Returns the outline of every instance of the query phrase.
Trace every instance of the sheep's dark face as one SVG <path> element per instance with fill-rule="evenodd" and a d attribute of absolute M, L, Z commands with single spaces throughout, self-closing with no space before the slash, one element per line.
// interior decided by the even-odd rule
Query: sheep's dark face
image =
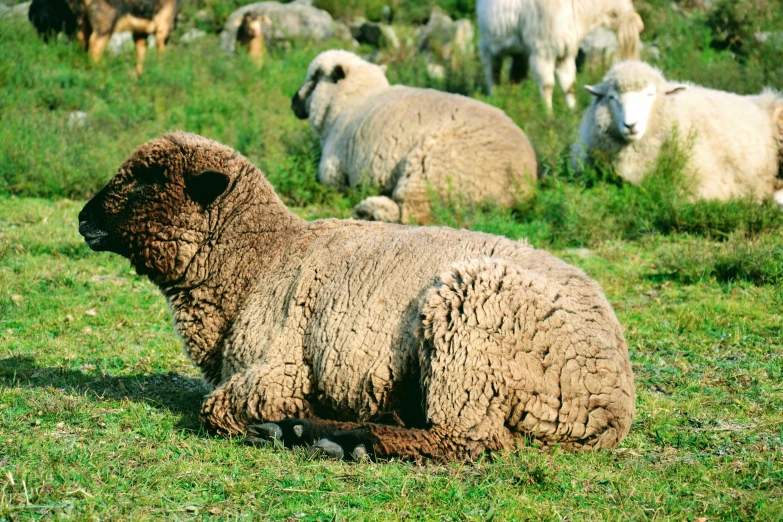
<path fill-rule="evenodd" d="M 210 232 L 210 212 L 218 205 L 217 201 L 230 185 L 229 175 L 223 173 L 233 152 L 229 148 L 210 149 L 211 154 L 206 158 L 199 148 L 178 144 L 164 138 L 147 143 L 140 147 L 103 189 L 87 203 L 79 215 L 79 230 L 89 247 L 96 251 L 110 251 L 129 258 L 139 274 L 147 274 L 156 281 L 171 281 L 179 278 L 208 239 Z"/>

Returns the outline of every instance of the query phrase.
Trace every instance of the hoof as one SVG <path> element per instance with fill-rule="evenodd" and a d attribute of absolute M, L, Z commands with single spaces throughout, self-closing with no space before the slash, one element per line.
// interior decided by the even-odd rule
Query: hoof
<path fill-rule="evenodd" d="M 370 456 L 368 451 L 364 444 L 360 444 L 355 447 L 351 453 L 352 458 L 356 461 L 360 461 L 369 460 Z"/>
<path fill-rule="evenodd" d="M 324 455 L 330 458 L 338 460 L 342 460 L 344 456 L 344 451 L 340 445 L 328 439 L 324 438 L 317 441 L 311 448 L 311 453 L 318 455 Z"/>
<path fill-rule="evenodd" d="M 270 447 L 274 444 L 273 441 L 249 435 L 244 438 L 243 441 L 244 444 L 259 447 Z"/>
<path fill-rule="evenodd" d="M 268 441 L 272 441 L 276 440 L 281 441 L 283 440 L 283 430 L 275 423 L 266 423 L 258 425 L 252 425 L 248 427 L 249 437 L 247 438 L 257 438 L 264 439 Z"/>

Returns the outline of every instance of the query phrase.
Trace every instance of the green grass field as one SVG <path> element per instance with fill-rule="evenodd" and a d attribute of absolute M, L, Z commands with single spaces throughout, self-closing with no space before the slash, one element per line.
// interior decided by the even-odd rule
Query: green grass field
<path fill-rule="evenodd" d="M 25 21 L 0 21 L 0 520 L 55 519 L 314 520 L 783 520 L 783 214 L 773 204 L 690 202 L 683 193 L 682 151 L 671 146 L 642 187 L 626 187 L 608 173 L 594 172 L 576 179 L 565 166 L 581 113 L 568 113 L 558 95 L 553 116 L 546 116 L 532 82 L 482 95 L 482 69 L 476 57 L 466 57 L 440 82 L 427 78 L 425 62 L 408 48 L 386 57 L 392 82 L 440 88 L 473 96 L 504 109 L 531 137 L 547 173 L 533 200 L 510 210 L 463 204 L 457 199 L 436 202 L 436 223 L 525 238 L 582 268 L 602 284 L 625 329 L 636 379 L 637 413 L 630 435 L 617 449 L 591 454 L 529 451 L 498 455 L 473 464 L 345 463 L 315 459 L 303 451 L 255 448 L 202 432 L 197 417 L 206 389 L 184 354 L 162 295 L 118 256 L 91 252 L 78 235 L 76 217 L 84 202 L 111 177 L 119 164 L 142 142 L 176 128 L 196 132 L 231 145 L 259 165 L 287 203 L 306 219 L 347 215 L 363 194 L 337 192 L 317 184 L 318 140 L 290 111 L 289 102 L 311 58 L 330 45 L 295 43 L 289 51 L 276 50 L 261 71 L 244 56 L 226 58 L 213 33 L 189 46 L 177 40 L 189 26 L 179 26 L 165 55 L 149 54 L 144 77 L 134 77 L 132 52 L 93 65 L 76 45 L 58 41 L 45 46 Z M 679 2 L 686 15 L 675 12 L 667 1 L 635 2 L 647 22 L 643 39 L 660 47 L 660 66 L 668 76 L 747 94 L 767 86 L 783 89 L 782 48 L 746 36 L 781 26 L 781 6 L 765 0 L 722 1 L 712 14 L 690 9 L 699 2 Z M 401 1 L 398 31 L 404 35 L 431 2 Z M 344 17 L 382 4 L 371 1 L 319 2 Z M 600 80 L 604 67 L 593 65 L 579 75 L 580 85 Z M 461 16 L 472 12 L 472 2 L 444 1 L 439 3 Z M 71 111 L 87 112 L 86 127 L 68 128 Z M 217 20 L 232 10 L 231 2 L 208 5 Z M 184 12 L 192 15 L 198 6 L 185 3 Z M 590 102 L 586 93 L 579 93 L 581 108 Z"/>

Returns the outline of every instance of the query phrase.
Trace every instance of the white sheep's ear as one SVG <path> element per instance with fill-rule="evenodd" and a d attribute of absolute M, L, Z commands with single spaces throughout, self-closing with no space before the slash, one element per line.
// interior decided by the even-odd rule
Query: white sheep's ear
<path fill-rule="evenodd" d="M 675 85 L 667 90 L 665 93 L 667 96 L 675 94 L 679 92 L 687 90 L 687 86 L 685 85 Z"/>
<path fill-rule="evenodd" d="M 591 94 L 596 97 L 600 99 L 606 95 L 605 87 L 601 84 L 595 86 L 587 85 L 584 86 L 585 90 L 586 90 Z"/>
<path fill-rule="evenodd" d="M 230 179 L 227 174 L 214 170 L 207 170 L 191 175 L 186 179 L 186 188 L 192 199 L 203 206 L 207 206 L 215 201 L 221 195 L 225 192 L 229 185 Z"/>

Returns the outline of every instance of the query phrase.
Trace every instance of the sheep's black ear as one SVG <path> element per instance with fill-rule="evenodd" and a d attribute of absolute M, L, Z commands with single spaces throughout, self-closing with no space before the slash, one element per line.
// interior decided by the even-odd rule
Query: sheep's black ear
<path fill-rule="evenodd" d="M 337 83 L 338 82 L 346 77 L 345 69 L 340 65 L 336 65 L 332 71 L 330 76 L 333 82 Z"/>
<path fill-rule="evenodd" d="M 587 90 L 591 94 L 596 97 L 600 99 L 606 94 L 603 86 L 599 84 L 595 86 L 587 85 L 584 86 L 585 90 Z"/>
<path fill-rule="evenodd" d="M 666 96 L 675 94 L 678 92 L 682 91 L 687 90 L 687 86 L 683 85 L 676 85 L 666 91 L 665 94 L 668 95 Z"/>
<path fill-rule="evenodd" d="M 193 200 L 204 206 L 209 205 L 225 192 L 229 185 L 230 179 L 227 174 L 213 170 L 205 170 L 197 174 L 192 174 L 187 180 L 186 185 L 188 192 Z"/>

